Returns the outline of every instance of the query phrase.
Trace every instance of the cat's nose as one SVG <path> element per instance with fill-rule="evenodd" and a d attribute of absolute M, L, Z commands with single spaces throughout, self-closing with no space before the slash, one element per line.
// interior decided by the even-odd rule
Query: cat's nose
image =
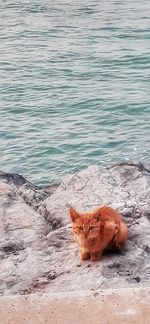
<path fill-rule="evenodd" d="M 84 237 L 87 238 L 88 237 L 88 233 L 84 233 Z"/>

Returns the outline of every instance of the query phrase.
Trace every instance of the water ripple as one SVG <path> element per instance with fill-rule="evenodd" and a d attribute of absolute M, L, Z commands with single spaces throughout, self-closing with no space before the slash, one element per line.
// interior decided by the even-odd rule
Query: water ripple
<path fill-rule="evenodd" d="M 150 9 L 149 0 L 138 1 L 112 0 L 105 1 L 91 0 L 78 1 L 64 0 L 20 1 L 2 0 L 0 4 L 0 131 L 0 168 L 6 171 L 19 172 L 26 177 L 39 183 L 47 183 L 51 181 L 60 181 L 65 174 L 79 170 L 91 164 L 99 164 L 126 159 L 142 160 L 146 162 L 150 157 L 149 143 L 150 139 L 150 89 L 149 85 L 150 73 L 149 67 L 150 63 L 150 30 L 149 25 Z"/>

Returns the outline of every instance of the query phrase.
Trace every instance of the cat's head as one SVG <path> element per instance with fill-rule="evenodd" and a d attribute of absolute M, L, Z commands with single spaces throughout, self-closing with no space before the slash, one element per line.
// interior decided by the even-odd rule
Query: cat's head
<path fill-rule="evenodd" d="M 74 209 L 75 208 L 70 208 L 70 215 L 72 222 L 73 233 L 74 231 L 75 235 L 77 235 L 83 239 L 92 239 L 96 238 L 99 234 L 100 230 L 100 210 L 93 211 L 95 212 L 81 214 Z"/>

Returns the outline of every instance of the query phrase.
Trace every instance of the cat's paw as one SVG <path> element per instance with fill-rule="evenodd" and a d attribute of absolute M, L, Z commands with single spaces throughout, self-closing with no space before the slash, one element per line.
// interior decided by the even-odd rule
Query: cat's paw
<path fill-rule="evenodd" d="M 80 258 L 82 261 L 86 260 L 90 258 L 90 253 L 86 252 L 81 252 L 80 254 Z"/>
<path fill-rule="evenodd" d="M 95 262 L 101 259 L 101 253 L 99 252 L 95 252 L 91 254 L 91 261 Z"/>

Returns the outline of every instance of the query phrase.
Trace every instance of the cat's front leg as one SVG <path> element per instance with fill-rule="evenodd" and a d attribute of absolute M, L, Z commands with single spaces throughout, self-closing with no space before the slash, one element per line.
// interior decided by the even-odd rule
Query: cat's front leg
<path fill-rule="evenodd" d="M 80 258 L 82 261 L 86 260 L 90 258 L 90 253 L 85 251 L 81 251 L 80 254 Z"/>

